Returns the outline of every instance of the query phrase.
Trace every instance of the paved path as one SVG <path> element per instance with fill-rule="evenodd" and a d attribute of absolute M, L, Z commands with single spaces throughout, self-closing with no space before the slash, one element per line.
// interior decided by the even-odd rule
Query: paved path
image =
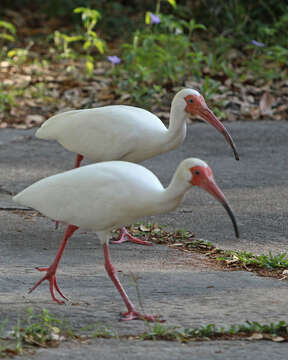
<path fill-rule="evenodd" d="M 41 275 L 34 270 L 35 266 L 50 264 L 56 252 L 64 227 L 55 232 L 53 222 L 43 217 L 28 217 L 14 212 L 22 207 L 10 201 L 12 195 L 40 178 L 71 168 L 75 157 L 53 142 L 39 141 L 33 137 L 34 130 L 0 130 L 0 319 L 7 317 L 11 325 L 27 306 L 37 311 L 45 307 L 57 315 L 64 314 L 76 329 L 88 324 L 99 322 L 109 326 L 120 334 L 136 333 L 145 330 L 145 325 L 142 321 L 118 322 L 118 314 L 125 308 L 103 268 L 103 254 L 94 234 L 81 232 L 75 233 L 66 250 L 58 272 L 58 280 L 64 293 L 71 298 L 71 303 L 65 306 L 58 306 L 50 300 L 47 283 L 30 295 L 26 291 Z M 231 151 L 219 134 L 205 124 L 190 125 L 186 142 L 177 150 L 145 162 L 146 166 L 156 173 L 164 184 L 168 183 L 179 162 L 186 157 L 195 156 L 207 161 L 213 170 L 217 181 L 234 209 L 238 219 L 241 235 L 241 240 L 235 240 L 230 220 L 221 206 L 201 190 L 193 189 L 188 193 L 181 207 L 173 213 L 143 220 L 167 224 L 174 228 L 185 228 L 223 248 L 243 249 L 261 253 L 271 251 L 275 253 L 286 251 L 288 236 L 287 231 L 288 175 L 287 150 L 288 122 L 245 122 L 228 124 L 240 154 L 240 162 L 235 161 Z M 161 313 L 170 325 L 193 327 L 208 323 L 229 324 L 252 320 L 267 322 L 287 319 L 287 282 L 266 278 L 262 278 L 246 272 L 232 272 L 220 271 L 207 266 L 204 256 L 184 253 L 161 246 L 145 247 L 127 244 L 111 246 L 111 255 L 116 268 L 122 270 L 120 277 L 133 301 L 137 304 L 136 292 L 130 277 L 131 271 L 139 277 L 139 286 L 145 311 L 151 313 Z M 260 359 L 284 359 L 287 353 L 287 345 L 264 342 L 204 342 L 185 345 L 166 342 L 146 342 L 107 340 L 95 340 L 89 345 L 66 344 L 57 349 L 41 350 L 34 359 L 80 359 L 94 359 L 96 352 L 99 359 L 224 359 L 247 359 L 253 356 Z"/>

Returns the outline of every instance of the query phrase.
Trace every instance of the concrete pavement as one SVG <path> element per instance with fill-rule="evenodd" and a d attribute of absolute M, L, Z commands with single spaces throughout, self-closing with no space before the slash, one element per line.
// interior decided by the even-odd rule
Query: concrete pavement
<path fill-rule="evenodd" d="M 27 306 L 36 311 L 46 308 L 56 315 L 64 314 L 76 329 L 92 323 L 100 322 L 114 329 L 120 334 L 134 334 L 145 330 L 145 325 L 142 321 L 118 322 L 118 313 L 125 310 L 123 303 L 104 270 L 102 250 L 94 234 L 79 232 L 74 235 L 65 251 L 58 273 L 58 281 L 63 291 L 72 300 L 68 305 L 59 306 L 51 301 L 47 283 L 42 284 L 34 293 L 27 295 L 27 291 L 41 275 L 33 267 L 50 264 L 55 255 L 64 227 L 55 232 L 53 222 L 43 217 L 31 217 L 27 212 L 19 213 L 22 207 L 11 201 L 11 196 L 40 178 L 69 169 L 74 165 L 74 156 L 55 143 L 37 140 L 33 136 L 35 130 L 22 130 L 2 129 L 0 133 L 0 311 L 1 319 L 8 318 L 11 325 Z M 212 198 L 199 189 L 192 189 L 187 195 L 181 207 L 172 213 L 142 220 L 166 224 L 174 228 L 184 228 L 222 248 L 240 249 L 261 253 L 271 251 L 275 253 L 287 251 L 287 229 L 288 177 L 287 154 L 288 122 L 239 122 L 226 124 L 231 131 L 240 155 L 240 161 L 235 161 L 231 150 L 220 135 L 212 128 L 204 124 L 191 125 L 184 144 L 178 150 L 157 157 L 144 163 L 167 185 L 181 159 L 192 156 L 201 158 L 209 163 L 214 172 L 216 180 L 233 207 L 238 219 L 241 236 L 240 240 L 235 239 L 230 221 L 223 208 Z M 247 272 L 229 272 L 211 268 L 202 255 L 184 253 L 159 245 L 148 247 L 127 244 L 111 246 L 112 260 L 117 269 L 121 269 L 120 278 L 132 299 L 138 305 L 136 292 L 130 277 L 131 271 L 139 277 L 139 286 L 145 311 L 151 313 L 161 313 L 169 325 L 192 327 L 210 323 L 219 325 L 241 323 L 245 320 L 254 320 L 263 323 L 287 319 L 287 282 L 268 278 L 263 278 Z M 287 345 L 262 342 L 205 342 L 183 345 L 176 343 L 105 340 L 97 339 L 90 346 L 66 344 L 57 349 L 40 350 L 34 359 L 95 358 L 95 353 L 99 359 L 144 359 L 148 358 L 163 359 L 216 359 L 220 358 L 247 359 L 255 356 L 261 359 L 284 359 L 287 352 Z"/>

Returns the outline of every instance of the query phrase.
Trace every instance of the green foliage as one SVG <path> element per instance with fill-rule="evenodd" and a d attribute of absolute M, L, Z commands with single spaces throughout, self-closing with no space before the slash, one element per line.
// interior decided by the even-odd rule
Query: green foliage
<path fill-rule="evenodd" d="M 191 37 L 193 32 L 198 29 L 206 29 L 200 24 L 196 24 L 194 20 L 186 21 L 180 21 L 172 15 L 168 15 L 158 14 L 161 20 L 161 24 L 150 24 L 146 13 L 146 21 L 147 27 L 142 31 L 139 30 L 135 32 L 131 43 L 125 43 L 122 47 L 121 64 L 113 69 L 112 75 L 118 92 L 126 91 L 133 95 L 134 102 L 143 104 L 143 100 L 150 99 L 163 88 L 168 88 L 183 82 L 188 75 L 199 78 L 202 71 L 202 66 L 205 61 L 205 57 L 201 50 L 195 50 L 191 41 Z"/>
<path fill-rule="evenodd" d="M 166 340 L 173 341 L 177 340 L 181 341 L 182 337 L 182 333 L 174 326 L 165 326 L 164 324 L 156 322 L 152 326 L 147 323 L 148 328 L 149 326 L 149 331 L 144 333 L 139 336 L 141 340 Z"/>
<path fill-rule="evenodd" d="M 78 35 L 70 36 L 60 32 L 61 31 L 55 31 L 54 36 L 54 40 L 56 47 L 59 52 L 61 57 L 64 58 L 76 58 L 77 54 L 75 52 L 70 46 L 75 42 L 82 40 L 82 36 Z"/>
<path fill-rule="evenodd" d="M 0 84 L 0 112 L 2 112 L 6 110 L 9 110 L 11 106 L 15 106 L 16 105 L 16 101 L 15 96 L 16 95 L 14 91 L 8 91 L 4 86 Z"/>
<path fill-rule="evenodd" d="M 4 330 L 6 323 L 0 327 L 1 328 L 0 337 L 1 344 L 0 351 L 0 356 L 5 354 L 5 350 L 9 349 L 10 353 L 23 354 L 28 346 L 34 346 L 41 347 L 52 346 L 62 341 L 67 337 L 74 338 L 74 333 L 64 320 L 58 319 L 47 310 L 43 308 L 42 313 L 37 315 L 33 314 L 32 310 L 29 307 L 26 311 L 26 316 L 23 320 L 18 319 L 17 323 L 9 333 L 10 334 L 8 338 L 3 338 Z M 3 345 L 5 344 L 4 339 L 7 343 L 7 346 Z"/>
<path fill-rule="evenodd" d="M 197 249 L 201 249 L 210 250 L 214 249 L 214 247 L 211 242 L 201 239 L 193 239 L 193 241 L 186 243 L 187 248 Z"/>
<path fill-rule="evenodd" d="M 233 325 L 230 327 L 229 332 L 233 334 L 239 333 L 244 333 L 248 334 L 252 333 L 271 334 L 275 336 L 278 335 L 288 336 L 288 324 L 284 321 L 280 321 L 276 323 L 271 322 L 270 324 L 261 325 L 260 323 L 255 321 L 251 322 L 247 321 L 242 324 L 237 326 Z"/>
<path fill-rule="evenodd" d="M 22 64 L 26 62 L 29 56 L 29 48 L 13 48 L 7 52 L 7 58 L 12 60 L 13 62 L 18 64 L 18 65 Z"/>
<path fill-rule="evenodd" d="M 58 319 L 47 310 L 43 308 L 42 312 L 38 315 L 33 314 L 32 310 L 29 307 L 27 310 L 26 319 L 24 320 L 25 326 L 24 330 L 21 325 L 20 327 L 21 322 L 19 321 L 16 327 L 14 327 L 14 336 L 20 338 L 22 342 L 27 342 L 44 344 L 49 341 L 53 340 L 53 334 L 59 334 L 62 329 L 62 331 L 66 330 L 66 324 L 62 320 Z"/>
<path fill-rule="evenodd" d="M 95 323 L 97 324 L 92 324 L 84 327 L 80 329 L 81 334 L 84 334 L 90 338 L 118 338 L 117 332 L 112 329 L 109 327 L 100 323 Z"/>
<path fill-rule="evenodd" d="M 277 323 L 273 323 L 261 325 L 260 323 L 253 321 L 246 321 L 242 324 L 223 327 L 218 327 L 213 324 L 204 325 L 197 328 L 185 328 L 184 330 L 180 330 L 176 327 L 166 326 L 160 323 L 155 323 L 153 326 L 149 327 L 149 331 L 140 335 L 140 339 L 145 340 L 162 340 L 186 342 L 193 340 L 208 340 L 212 338 L 220 338 L 227 335 L 234 336 L 239 336 L 246 337 L 252 334 L 260 334 L 271 335 L 271 339 L 276 336 L 288 336 L 288 324 L 284 321 L 280 321 Z"/>
<path fill-rule="evenodd" d="M 233 38 L 237 47 L 241 47 L 244 43 L 254 39 L 265 42 L 268 41 L 270 46 L 276 40 L 278 44 L 285 47 L 287 40 L 285 34 L 287 27 L 288 6 L 286 1 L 258 0 L 252 2 L 248 0 L 228 0 L 220 2 L 216 0 L 210 0 L 209 4 L 204 2 L 199 2 L 189 6 L 182 7 L 182 16 L 188 16 L 192 10 L 195 20 L 204 23 L 215 36 L 223 36 Z"/>
<path fill-rule="evenodd" d="M 12 23 L 2 20 L 0 20 L 0 39 L 4 40 L 2 41 L 14 42 L 15 40 L 16 29 L 14 25 Z"/>
<path fill-rule="evenodd" d="M 288 269 L 288 260 L 287 253 L 282 253 L 274 255 L 271 252 L 267 255 L 264 254 L 258 255 L 253 254 L 249 252 L 243 251 L 232 251 L 228 250 L 224 252 L 223 256 L 217 258 L 217 260 L 224 261 L 238 261 L 242 264 L 247 265 L 245 266 L 254 265 L 259 266 L 264 268 L 273 269 Z"/>
<path fill-rule="evenodd" d="M 152 324 L 145 322 L 147 330 L 140 334 L 118 335 L 116 331 L 102 323 L 91 324 L 84 328 L 80 329 L 78 334 L 63 320 L 59 319 L 44 308 L 41 313 L 35 315 L 29 307 L 24 318 L 18 320 L 16 325 L 9 331 L 6 330 L 7 321 L 5 319 L 0 325 L 0 357 L 30 354 L 33 349 L 39 347 L 44 348 L 57 346 L 63 341 L 68 339 L 85 340 L 94 338 L 139 340 L 168 341 L 178 341 L 184 343 L 190 341 L 200 340 L 221 339 L 247 338 L 249 335 L 262 334 L 268 339 L 272 340 L 276 337 L 283 337 L 280 341 L 288 340 L 288 323 L 284 321 L 280 321 L 276 323 L 262 324 L 255 321 L 245 321 L 245 323 L 219 327 L 214 324 L 203 325 L 195 328 L 188 328 L 182 329 L 178 326 L 168 326 L 158 322 Z M 261 337 L 256 337 L 256 339 L 261 339 Z"/>
<path fill-rule="evenodd" d="M 83 24 L 85 31 L 83 37 L 82 35 L 83 45 L 83 50 L 87 51 L 93 48 L 95 48 L 102 54 L 104 53 L 104 49 L 105 43 L 102 39 L 100 39 L 94 29 L 99 19 L 101 19 L 101 14 L 96 10 L 91 9 L 87 8 L 78 8 L 74 9 L 74 13 L 81 14 L 81 16 Z"/>
<path fill-rule="evenodd" d="M 95 62 L 106 52 L 106 44 L 103 38 L 113 40 L 113 50 L 116 43 L 116 52 L 121 58 L 121 64 L 111 66 L 110 73 L 116 94 L 120 96 L 130 93 L 130 101 L 144 107 L 163 102 L 163 98 L 175 87 L 185 86 L 186 79 L 199 83 L 199 87 L 205 98 L 213 100 L 213 108 L 218 116 L 226 117 L 219 109 L 223 107 L 220 100 L 215 104 L 215 97 L 222 85 L 226 86 L 226 80 L 230 79 L 239 88 L 253 79 L 271 83 L 287 78 L 288 60 L 288 41 L 286 33 L 288 26 L 288 6 L 286 1 L 260 0 L 229 0 L 222 2 L 214 0 L 207 2 L 199 1 L 195 2 L 170 0 L 161 0 L 141 2 L 137 1 L 128 2 L 122 1 L 88 0 L 54 0 L 44 3 L 39 0 L 35 0 L 39 9 L 49 16 L 60 16 L 76 28 L 68 32 L 58 29 L 54 34 L 55 49 L 49 51 L 52 60 L 71 59 L 85 64 L 86 73 L 89 77 L 93 77 Z M 6 21 L 0 21 L 0 39 L 3 44 L 1 51 L 1 58 L 18 65 L 24 64 L 33 59 L 36 41 L 31 52 L 29 47 L 20 48 L 24 44 L 19 45 L 14 25 Z M 15 0 L 14 4 L 4 0 L 4 7 L 19 9 L 24 5 L 29 8 L 29 0 Z M 14 96 L 3 96 L 3 92 L 0 88 L 0 108 L 8 109 Z M 151 14 L 157 15 L 161 22 L 156 24 L 151 21 Z M 253 45 L 252 40 L 263 42 L 263 46 Z M 115 39 L 124 41 L 120 47 Z"/>
<path fill-rule="evenodd" d="M 89 75 L 92 76 L 94 68 L 94 56 L 95 50 L 101 54 L 103 54 L 106 45 L 104 40 L 101 39 L 95 31 L 95 28 L 101 15 L 98 11 L 90 8 L 79 7 L 79 8 L 74 9 L 74 13 L 81 14 L 82 24 L 84 28 L 84 32 L 80 34 L 74 35 L 68 35 L 55 30 L 54 36 L 54 40 L 57 50 L 59 51 L 62 58 L 70 58 L 74 59 L 79 57 L 78 53 L 75 49 L 70 46 L 74 44 L 80 42 L 82 46 L 82 50 L 84 54 L 86 70 Z"/>

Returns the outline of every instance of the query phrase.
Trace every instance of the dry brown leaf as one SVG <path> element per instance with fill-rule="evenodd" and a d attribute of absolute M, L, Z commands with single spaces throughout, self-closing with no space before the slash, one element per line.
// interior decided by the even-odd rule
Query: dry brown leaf
<path fill-rule="evenodd" d="M 259 107 L 261 116 L 262 115 L 272 115 L 273 112 L 272 107 L 275 102 L 275 100 L 273 96 L 269 92 L 265 92 L 262 96 L 260 100 Z"/>
<path fill-rule="evenodd" d="M 114 95 L 113 93 L 105 93 L 103 92 L 101 93 L 97 96 L 98 100 L 102 101 L 105 100 L 103 101 L 108 100 L 113 100 L 115 96 Z"/>
<path fill-rule="evenodd" d="M 32 107 L 36 107 L 37 105 L 36 101 L 32 99 L 26 99 L 25 104 L 26 105 Z"/>
<path fill-rule="evenodd" d="M 274 342 L 281 342 L 285 341 L 285 338 L 284 338 L 280 336 L 275 336 L 277 337 L 273 337 L 271 340 Z"/>
<path fill-rule="evenodd" d="M 145 232 L 149 232 L 150 230 L 150 228 L 145 226 L 144 224 L 141 224 L 139 227 L 141 231 Z"/>
<path fill-rule="evenodd" d="M 26 125 L 31 126 L 39 126 L 45 119 L 45 117 L 41 115 L 36 114 L 26 115 L 25 121 Z"/>
<path fill-rule="evenodd" d="M 277 106 L 276 112 L 283 112 L 288 110 L 288 104 L 284 104 L 280 105 L 278 108 Z"/>
<path fill-rule="evenodd" d="M 170 113 L 168 112 L 159 112 L 159 111 L 155 114 L 160 118 L 169 119 L 170 115 Z"/>
<path fill-rule="evenodd" d="M 260 115 L 260 109 L 258 108 L 253 108 L 250 113 L 251 116 L 253 120 L 255 120 L 259 119 Z"/>
<path fill-rule="evenodd" d="M 2 122 L 1 120 L 0 127 L 1 128 L 7 128 L 8 127 L 8 123 L 6 122 Z"/>
<path fill-rule="evenodd" d="M 258 333 L 254 333 L 249 337 L 248 336 L 247 340 L 260 340 L 264 338 L 263 334 Z"/>
<path fill-rule="evenodd" d="M 172 244 L 167 245 L 172 248 L 176 247 L 180 247 L 183 246 L 183 243 L 176 243 Z"/>

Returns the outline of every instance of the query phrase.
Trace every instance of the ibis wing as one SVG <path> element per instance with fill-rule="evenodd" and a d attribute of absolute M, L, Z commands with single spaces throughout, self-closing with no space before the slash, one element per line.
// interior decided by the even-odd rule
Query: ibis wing
<path fill-rule="evenodd" d="M 141 216 L 146 215 L 145 211 L 149 208 L 149 201 L 153 200 L 155 194 L 163 189 L 161 184 L 155 175 L 140 165 L 124 162 L 115 161 L 117 162 L 104 162 L 83 167 L 52 176 L 39 181 L 26 189 L 14 197 L 15 201 L 27 206 L 34 208 L 52 219 L 75 225 L 90 230 L 103 230 L 112 228 L 115 226 L 127 223 Z"/>
<path fill-rule="evenodd" d="M 154 143 L 159 141 L 159 133 L 165 132 L 166 128 L 160 120 L 153 114 L 143 109 L 129 106 L 116 105 L 99 108 L 65 112 L 54 116 L 46 121 L 36 133 L 38 137 L 57 140 L 67 150 L 81 154 L 94 162 L 114 160 L 127 160 L 137 162 L 154 155 L 144 153 L 155 147 Z"/>

